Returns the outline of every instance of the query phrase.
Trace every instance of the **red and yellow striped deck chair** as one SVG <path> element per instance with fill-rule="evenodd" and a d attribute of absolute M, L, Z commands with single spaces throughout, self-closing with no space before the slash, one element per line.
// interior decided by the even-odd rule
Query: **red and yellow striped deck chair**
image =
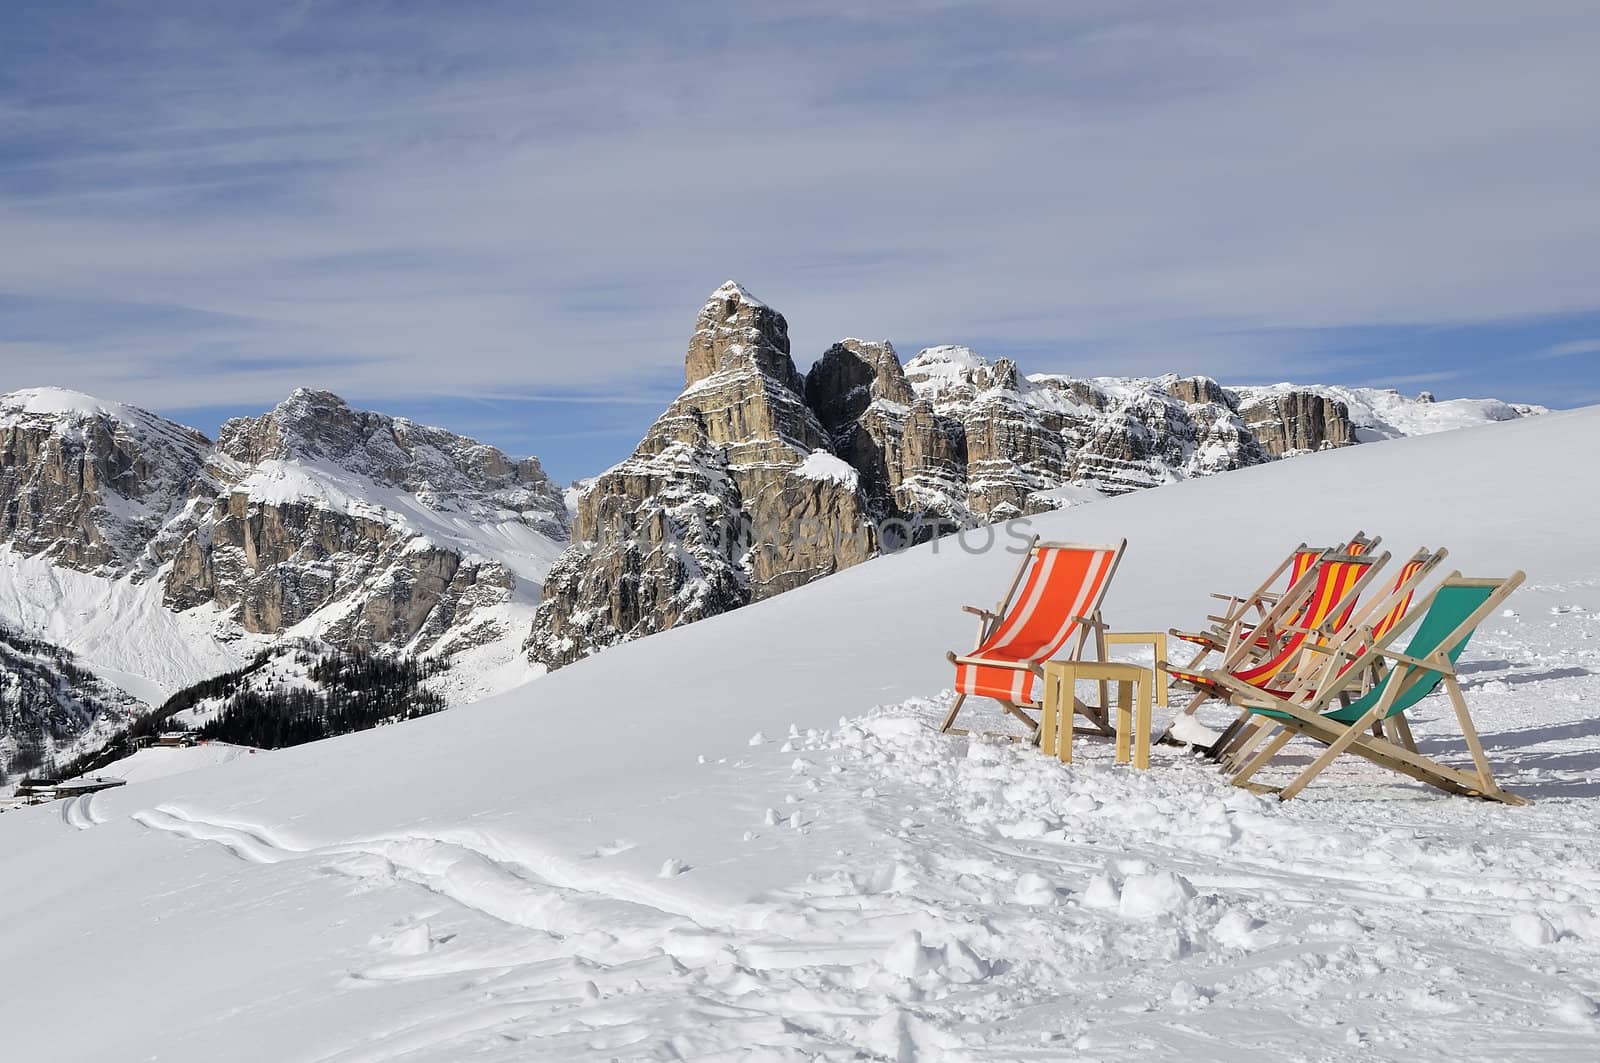
<path fill-rule="evenodd" d="M 995 610 L 963 607 L 981 619 L 977 646 L 966 655 L 946 654 L 956 670 L 956 699 L 940 730 L 950 732 L 962 705 L 969 696 L 991 698 L 1035 731 L 1039 723 L 1022 710 L 1039 707 L 1037 692 L 1042 689 L 1042 662 L 1057 658 L 1080 659 L 1092 633 L 1099 660 L 1105 658 L 1104 627 L 1100 607 L 1126 545 L 1126 540 L 1110 546 L 1041 542 L 1035 537 L 1006 595 Z"/>
<path fill-rule="evenodd" d="M 1231 638 L 1221 665 L 1213 671 L 1226 673 L 1243 683 L 1262 689 L 1291 682 L 1307 653 L 1307 640 L 1324 639 L 1347 626 L 1363 589 L 1390 556 L 1386 553 L 1375 555 L 1330 554 L 1321 558 L 1287 592 L 1259 625 Z M 1196 697 L 1182 710 L 1187 716 L 1211 698 L 1228 698 L 1227 690 L 1210 674 L 1168 667 L 1171 677 L 1196 689 Z"/>
<path fill-rule="evenodd" d="M 1333 644 L 1341 643 L 1342 663 L 1337 667 L 1335 678 L 1351 667 L 1366 645 L 1379 644 L 1406 614 L 1420 585 L 1449 556 L 1446 548 L 1431 551 L 1425 546 L 1405 562 L 1385 593 L 1360 610 L 1340 629 L 1326 629 L 1305 644 L 1311 666 L 1282 688 L 1270 691 L 1273 695 L 1293 702 L 1308 699 L 1328 676 L 1323 675 L 1326 655 L 1334 653 Z M 1278 724 L 1270 717 L 1245 712 L 1226 729 L 1212 748 L 1212 756 L 1229 764 L 1240 762 Z M 1385 722 L 1408 741 L 1409 727 L 1402 712 Z M 1367 687 L 1381 680 L 1382 674 L 1376 670 L 1368 678 Z M 1248 726 L 1253 718 L 1256 727 Z"/>
<path fill-rule="evenodd" d="M 1272 572 L 1256 590 L 1245 596 L 1229 595 L 1213 592 L 1211 596 L 1226 603 L 1221 615 L 1207 616 L 1212 626 L 1203 631 L 1190 632 L 1174 628 L 1168 633 L 1173 637 L 1198 646 L 1199 650 L 1186 666 L 1186 670 L 1195 671 L 1210 653 L 1226 649 L 1228 638 L 1241 621 L 1259 621 L 1319 559 L 1334 550 L 1300 543 Z M 1347 542 L 1342 552 L 1352 557 L 1373 553 L 1382 537 L 1366 537 L 1363 531 L 1357 531 Z M 1287 571 L 1287 579 L 1283 593 L 1271 589 Z"/>

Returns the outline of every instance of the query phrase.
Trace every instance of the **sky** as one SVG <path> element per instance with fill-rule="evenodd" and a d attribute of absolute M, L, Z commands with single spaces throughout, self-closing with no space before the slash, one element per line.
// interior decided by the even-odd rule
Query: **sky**
<path fill-rule="evenodd" d="M 1234 384 L 1280 381 L 1361 384 L 1568 406 L 1600 402 L 1600 6 L 1590 2 L 1083 0 L 793 0 L 785 3 L 97 2 L 6 0 L 0 4 L 0 391 L 54 384 L 148 407 L 213 433 L 223 417 L 266 410 L 298 385 L 331 388 L 357 404 L 427 420 L 541 460 L 561 480 L 594 473 L 624 456 L 681 385 L 683 355 L 700 304 L 733 277 L 785 314 L 801 371 L 842 336 L 891 339 L 904 358 L 933 343 L 963 343 L 1032 371 L 1085 375 L 1203 373 Z"/>

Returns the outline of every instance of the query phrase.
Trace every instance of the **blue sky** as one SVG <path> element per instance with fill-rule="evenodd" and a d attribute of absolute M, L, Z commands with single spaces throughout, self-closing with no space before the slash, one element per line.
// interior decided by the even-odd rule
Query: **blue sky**
<path fill-rule="evenodd" d="M 960 342 L 1034 370 L 1083 374 L 1200 372 L 1237 384 L 1295 378 L 1573 405 L 1600 401 L 1600 9 L 1591 3 L 1004 2 L 582 3 L 88 3 L 5 0 L 0 26 L 0 390 L 54 383 L 148 406 L 213 432 L 222 415 L 266 409 L 298 384 L 328 387 L 363 405 L 424 418 L 541 459 L 562 479 L 594 472 L 622 456 L 676 391 L 693 316 L 710 290 L 731 276 L 786 313 L 801 370 L 840 336 L 890 337 L 905 357 L 927 343 Z"/>

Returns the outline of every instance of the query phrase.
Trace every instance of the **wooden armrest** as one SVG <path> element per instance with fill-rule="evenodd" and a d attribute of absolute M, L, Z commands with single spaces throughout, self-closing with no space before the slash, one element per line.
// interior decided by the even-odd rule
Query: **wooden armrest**
<path fill-rule="evenodd" d="M 1106 627 L 1103 621 L 1080 616 L 1072 617 L 1074 623 L 1090 627 Z"/>
<path fill-rule="evenodd" d="M 1042 668 L 1037 662 L 1028 663 L 998 659 L 976 658 L 968 656 L 958 655 L 953 652 L 946 652 L 947 659 L 954 664 L 968 664 L 987 667 L 997 667 L 1023 671 L 1042 672 Z"/>
<path fill-rule="evenodd" d="M 996 617 L 1001 615 L 992 611 L 972 606 L 962 606 L 962 611 L 976 615 L 986 617 Z"/>
<path fill-rule="evenodd" d="M 1223 594 L 1215 592 L 1211 592 L 1209 596 L 1223 601 L 1240 602 L 1246 601 L 1243 597 L 1234 595 Z"/>
<path fill-rule="evenodd" d="M 1414 657 L 1406 654 L 1385 649 L 1376 651 L 1380 656 L 1399 663 L 1448 675 L 1454 675 L 1453 667 Z"/>

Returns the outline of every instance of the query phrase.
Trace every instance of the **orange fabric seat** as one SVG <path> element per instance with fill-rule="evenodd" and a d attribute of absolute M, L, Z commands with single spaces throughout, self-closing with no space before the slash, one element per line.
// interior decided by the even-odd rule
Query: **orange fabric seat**
<path fill-rule="evenodd" d="M 1031 546 L 1006 598 L 995 611 L 970 609 L 983 617 L 978 645 L 965 656 L 947 655 L 956 667 L 955 688 L 959 697 L 943 728 L 948 730 L 966 696 L 993 698 L 1015 714 L 1018 706 L 1036 707 L 1043 662 L 1066 654 L 1077 660 L 1093 628 L 1103 628 L 1098 613 L 1125 546 L 1126 540 L 1113 546 L 1034 542 Z"/>

